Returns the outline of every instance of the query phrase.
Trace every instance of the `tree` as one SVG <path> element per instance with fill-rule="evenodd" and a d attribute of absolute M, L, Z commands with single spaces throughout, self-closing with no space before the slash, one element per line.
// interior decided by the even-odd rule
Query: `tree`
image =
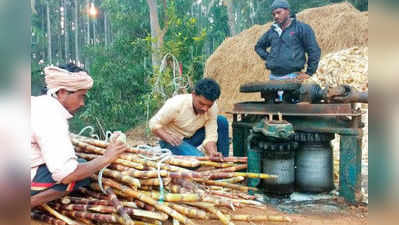
<path fill-rule="evenodd" d="M 70 57 L 69 54 L 69 17 L 68 18 L 69 1 L 67 0 L 63 0 L 63 8 L 64 26 L 64 58 L 66 63 Z"/>
<path fill-rule="evenodd" d="M 235 36 L 237 34 L 236 23 L 235 15 L 233 7 L 233 0 L 223 0 L 223 2 L 227 8 L 228 19 L 228 23 L 230 28 L 230 32 L 231 36 Z"/>
<path fill-rule="evenodd" d="M 75 37 L 75 58 L 76 62 L 80 62 L 79 49 L 79 28 L 78 17 L 79 7 L 78 0 L 74 0 L 74 25 Z"/>
<path fill-rule="evenodd" d="M 46 10 L 47 26 L 47 30 L 48 46 L 47 50 L 48 60 L 49 64 L 52 64 L 52 42 L 51 35 L 52 35 L 51 31 L 50 14 L 50 8 L 49 1 L 51 0 L 47 0 L 46 3 Z"/>

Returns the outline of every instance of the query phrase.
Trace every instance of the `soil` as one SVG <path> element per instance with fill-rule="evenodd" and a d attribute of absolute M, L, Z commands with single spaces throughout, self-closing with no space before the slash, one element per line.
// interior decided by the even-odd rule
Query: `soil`
<path fill-rule="evenodd" d="M 294 214 L 282 213 L 276 209 L 270 206 L 265 206 L 261 208 L 253 207 L 248 207 L 237 209 L 234 212 L 230 210 L 227 211 L 226 214 L 238 214 L 261 215 L 284 215 L 290 217 L 292 220 L 292 222 L 253 222 L 253 223 L 242 221 L 234 221 L 234 224 L 239 225 L 251 224 L 262 225 L 272 224 L 287 225 L 322 225 L 326 224 L 331 225 L 344 225 L 348 224 L 355 225 L 359 225 L 368 224 L 368 208 L 363 206 L 348 206 L 343 203 L 336 203 L 342 205 L 341 211 L 337 212 L 322 212 L 309 210 Z M 221 221 L 215 220 L 193 220 L 196 224 L 201 225 L 222 225 Z M 31 225 L 46 225 L 46 223 L 37 222 L 32 220 Z M 167 225 L 172 225 L 172 222 L 168 221 L 163 224 Z"/>

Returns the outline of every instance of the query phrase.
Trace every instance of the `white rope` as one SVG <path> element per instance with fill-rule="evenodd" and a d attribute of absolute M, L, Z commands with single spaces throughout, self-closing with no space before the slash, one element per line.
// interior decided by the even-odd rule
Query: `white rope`
<path fill-rule="evenodd" d="M 144 159 L 154 161 L 158 161 L 157 164 L 157 175 L 159 180 L 160 192 L 160 197 L 159 201 L 162 202 L 164 199 L 164 190 L 163 181 L 160 174 L 160 167 L 163 162 L 167 160 L 172 156 L 172 152 L 169 149 L 157 147 L 153 147 L 146 145 L 140 145 L 136 147 L 139 149 L 148 151 L 152 156 L 148 156 L 140 154 L 138 156 Z"/>
<path fill-rule="evenodd" d="M 91 136 L 89 137 L 94 137 L 98 140 L 100 140 L 99 136 L 96 134 L 94 134 L 94 128 L 91 126 L 87 126 L 83 128 L 78 134 L 80 137 L 86 130 L 90 130 L 89 135 Z M 103 187 L 102 182 L 103 173 L 107 166 L 106 166 L 100 170 L 98 174 L 98 178 L 97 180 L 101 191 L 105 194 L 107 194 Z M 106 131 L 105 140 L 107 143 L 108 141 L 108 135 L 113 133 L 109 132 L 111 131 Z"/>
<path fill-rule="evenodd" d="M 97 138 L 95 139 L 100 140 L 99 136 L 98 135 L 94 133 L 94 129 L 93 126 L 87 126 L 83 128 L 78 134 L 78 136 L 81 136 L 86 130 L 90 129 L 91 131 L 89 132 L 89 136 L 93 138 Z"/>
<path fill-rule="evenodd" d="M 171 57 L 173 62 L 172 66 L 173 78 L 172 77 L 173 92 L 172 96 L 173 96 L 177 95 L 179 90 L 187 88 L 189 85 L 188 78 L 181 74 L 181 76 L 176 76 L 176 71 L 180 70 L 179 69 L 179 63 L 176 57 L 170 53 L 167 53 L 162 59 L 159 71 L 159 76 L 158 76 L 153 88 L 152 92 L 161 94 L 162 97 L 165 98 L 167 97 L 164 88 L 161 84 L 161 81 L 162 75 L 167 65 L 167 57 Z"/>
<path fill-rule="evenodd" d="M 156 80 L 151 93 L 152 95 L 159 94 L 160 94 L 165 101 L 169 96 L 165 92 L 164 86 L 162 84 L 162 78 L 163 73 L 167 66 L 167 58 L 170 57 L 172 58 L 173 64 L 172 66 L 173 76 L 172 80 L 173 90 L 172 96 L 179 94 L 179 90 L 187 89 L 188 88 L 190 83 L 188 77 L 181 74 L 180 76 L 176 76 L 176 70 L 177 72 L 180 68 L 179 67 L 179 63 L 176 57 L 170 53 L 166 53 L 168 54 L 165 54 L 161 61 L 161 64 L 159 70 L 159 75 Z M 149 95 L 146 104 L 146 111 L 147 109 L 146 116 L 146 128 L 148 128 L 149 117 L 150 111 L 149 107 L 150 101 L 150 97 Z M 167 85 L 165 86 L 169 86 L 171 85 Z"/>
<path fill-rule="evenodd" d="M 100 170 L 98 175 L 98 179 L 97 179 L 100 190 L 105 194 L 107 194 L 103 187 L 102 182 L 103 173 L 104 171 L 108 166 L 106 166 Z"/>

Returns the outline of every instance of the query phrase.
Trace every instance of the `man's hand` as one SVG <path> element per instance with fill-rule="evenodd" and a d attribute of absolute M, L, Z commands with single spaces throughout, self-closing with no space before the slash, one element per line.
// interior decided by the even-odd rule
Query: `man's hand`
<path fill-rule="evenodd" d="M 298 76 L 297 75 L 296 79 L 301 80 L 305 80 L 311 77 L 311 76 L 303 72 L 297 72 Z"/>
<path fill-rule="evenodd" d="M 219 152 L 217 151 L 217 147 L 215 142 L 208 142 L 208 143 L 204 145 L 205 152 L 207 156 L 221 158 L 224 156 Z"/>
<path fill-rule="evenodd" d="M 176 134 L 171 134 L 167 132 L 162 128 L 158 128 L 160 129 L 153 130 L 153 133 L 164 141 L 168 143 L 173 146 L 177 146 L 181 144 L 182 142 L 182 137 Z"/>
<path fill-rule="evenodd" d="M 118 158 L 120 154 L 127 150 L 128 148 L 126 144 L 120 141 L 118 141 L 118 138 L 120 134 L 116 134 L 111 140 L 109 145 L 108 145 L 104 154 L 104 158 L 105 157 L 111 161 L 111 162 Z"/>
<path fill-rule="evenodd" d="M 177 146 L 181 144 L 182 142 L 182 138 L 175 134 L 166 134 L 164 140 L 173 146 Z"/>

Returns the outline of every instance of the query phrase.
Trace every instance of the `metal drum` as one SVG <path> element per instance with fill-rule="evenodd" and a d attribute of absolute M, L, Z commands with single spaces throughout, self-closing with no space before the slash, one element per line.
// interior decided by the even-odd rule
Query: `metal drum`
<path fill-rule="evenodd" d="M 263 173 L 276 175 L 279 177 L 276 179 L 267 179 L 262 181 L 263 188 L 265 193 L 273 195 L 278 195 L 283 196 L 290 195 L 294 191 L 295 183 L 295 148 L 297 147 L 297 143 L 293 142 L 278 143 L 266 142 L 259 142 L 259 147 L 264 150 L 263 154 L 262 165 Z"/>
<path fill-rule="evenodd" d="M 330 141 L 334 138 L 334 134 L 310 133 L 297 132 L 295 135 L 295 140 L 299 142 L 299 146 L 296 151 L 295 160 L 295 164 L 296 168 L 295 173 L 295 183 L 298 191 L 315 193 L 328 192 L 334 189 L 333 178 L 333 153 L 332 146 Z"/>

